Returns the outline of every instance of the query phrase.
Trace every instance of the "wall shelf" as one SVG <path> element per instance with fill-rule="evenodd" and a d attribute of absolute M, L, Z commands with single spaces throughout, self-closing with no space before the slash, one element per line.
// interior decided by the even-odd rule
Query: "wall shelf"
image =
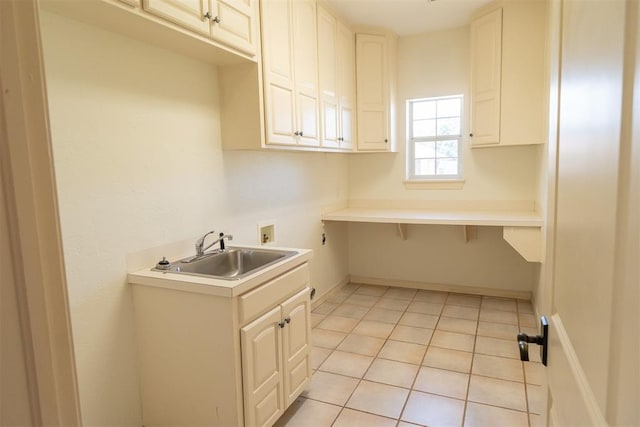
<path fill-rule="evenodd" d="M 496 226 L 503 227 L 503 238 L 521 255 L 529 262 L 539 262 L 543 261 L 542 244 L 542 232 L 543 220 L 541 214 L 535 211 L 488 211 L 454 210 L 410 209 L 395 209 L 347 207 L 322 214 L 321 221 L 380 223 L 397 224 L 399 235 L 405 241 L 408 236 L 406 224 L 427 225 L 461 225 L 465 242 L 476 239 L 478 226 Z"/>

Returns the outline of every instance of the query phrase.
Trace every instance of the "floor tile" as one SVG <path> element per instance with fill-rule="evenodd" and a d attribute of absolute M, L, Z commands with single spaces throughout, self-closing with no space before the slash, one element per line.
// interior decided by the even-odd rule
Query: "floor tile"
<path fill-rule="evenodd" d="M 435 328 L 438 320 L 438 316 L 434 315 L 415 313 L 406 312 L 401 318 L 398 323 L 403 325 L 426 328 L 433 329 Z"/>
<path fill-rule="evenodd" d="M 496 427 L 528 427 L 527 413 L 501 408 L 469 402 L 467 406 L 464 424 L 465 427 L 485 427 L 489 426 Z"/>
<path fill-rule="evenodd" d="M 388 290 L 388 286 L 366 285 L 361 285 L 355 292 L 355 294 L 358 294 L 374 296 L 381 296 Z"/>
<path fill-rule="evenodd" d="M 357 378 L 361 378 L 365 374 L 374 357 L 357 354 L 344 352 L 336 350 L 323 362 L 319 369 L 321 371 L 334 373 Z"/>
<path fill-rule="evenodd" d="M 544 401 L 545 403 L 544 388 L 541 386 L 527 384 L 526 387 L 527 392 L 528 408 L 529 412 L 533 414 L 542 414 L 546 412 L 544 406 L 545 406 Z"/>
<path fill-rule="evenodd" d="M 520 330 L 517 325 L 510 325 L 508 324 L 479 321 L 478 326 L 477 335 L 511 340 L 515 340 L 516 337 Z"/>
<path fill-rule="evenodd" d="M 466 373 L 470 373 L 473 353 L 434 347 L 429 347 L 424 358 L 423 365 L 443 369 Z"/>
<path fill-rule="evenodd" d="M 527 384 L 542 385 L 546 385 L 546 373 L 545 366 L 539 363 L 524 362 L 525 376 L 525 381 Z"/>
<path fill-rule="evenodd" d="M 525 313 L 520 313 L 518 317 L 519 319 L 519 325 L 523 327 L 537 327 L 538 323 L 538 321 L 534 315 Z"/>
<path fill-rule="evenodd" d="M 378 355 L 378 357 L 403 362 L 415 364 L 419 365 L 421 363 L 427 347 L 426 345 L 421 345 L 397 341 L 388 340 L 385 344 Z"/>
<path fill-rule="evenodd" d="M 313 312 L 311 314 L 311 320 L 312 328 L 314 328 L 323 320 L 328 316 L 326 314 L 322 314 Z"/>
<path fill-rule="evenodd" d="M 338 304 L 330 302 L 324 302 L 324 303 L 320 305 L 313 310 L 314 313 L 323 314 L 329 314 L 336 308 L 337 308 Z"/>
<path fill-rule="evenodd" d="M 399 341 L 408 342 L 418 344 L 427 345 L 429 342 L 433 333 L 432 329 L 419 328 L 410 326 L 397 325 L 389 338 L 392 340 Z"/>
<path fill-rule="evenodd" d="M 410 364 L 401 362 L 377 358 L 372 363 L 364 378 L 364 379 L 405 388 L 411 388 L 419 368 L 419 365 Z"/>
<path fill-rule="evenodd" d="M 361 381 L 357 388 L 347 403 L 346 407 L 396 419 L 400 416 L 403 407 L 409 393 L 409 390 L 397 387 L 366 381 Z"/>
<path fill-rule="evenodd" d="M 317 401 L 300 397 L 294 401 L 274 425 L 276 427 L 308 427 L 310 418 L 314 420 L 314 427 L 330 427 L 340 412 L 342 408 L 338 406 Z"/>
<path fill-rule="evenodd" d="M 385 339 L 354 334 L 349 334 L 337 348 L 337 350 L 371 356 L 375 356 L 385 343 Z"/>
<path fill-rule="evenodd" d="M 474 321 L 478 319 L 479 310 L 478 308 L 452 305 L 445 305 L 441 315 L 446 317 L 462 319 L 474 320 Z"/>
<path fill-rule="evenodd" d="M 476 342 L 475 353 L 512 358 L 520 360 L 520 356 L 518 344 L 516 340 L 506 340 L 502 339 L 478 336 Z"/>
<path fill-rule="evenodd" d="M 313 346 L 315 346 L 332 349 L 336 348 L 340 343 L 346 336 L 347 334 L 339 332 L 325 330 L 319 329 L 314 329 L 311 337 Z"/>
<path fill-rule="evenodd" d="M 428 367 L 421 367 L 414 385 L 414 389 L 421 391 L 465 400 L 466 396 L 469 379 L 469 374 Z"/>
<path fill-rule="evenodd" d="M 347 333 L 351 332 L 358 322 L 358 319 L 354 319 L 352 318 L 339 316 L 329 315 L 316 327 L 320 329 L 335 331 L 340 332 Z"/>
<path fill-rule="evenodd" d="M 421 426 L 420 424 L 408 423 L 409 422 L 400 421 L 397 427 L 412 427 Z"/>
<path fill-rule="evenodd" d="M 346 403 L 352 393 L 359 383 L 359 379 L 318 371 L 312 377 L 310 384 L 302 393 L 303 396 L 313 399 L 342 406 Z"/>
<path fill-rule="evenodd" d="M 351 294 L 351 292 L 346 292 L 343 290 L 332 294 L 327 297 L 326 302 L 332 303 L 335 304 L 340 304 L 344 302 Z"/>
<path fill-rule="evenodd" d="M 363 320 L 355 327 L 352 333 L 356 334 L 376 337 L 381 338 L 387 338 L 391 333 L 395 325 L 392 324 L 374 321 L 369 321 Z"/>
<path fill-rule="evenodd" d="M 359 319 L 363 318 L 368 311 L 370 311 L 368 307 L 361 306 L 349 304 L 342 304 L 336 308 L 331 314 L 331 315 L 335 316 L 339 316 L 352 318 Z"/>
<path fill-rule="evenodd" d="M 378 301 L 379 297 L 375 296 L 366 295 L 358 294 L 354 294 L 345 299 L 344 303 L 362 306 L 369 307 L 373 307 Z"/>
<path fill-rule="evenodd" d="M 402 316 L 404 311 L 391 310 L 378 308 L 373 307 L 367 314 L 364 318 L 365 320 L 385 322 L 386 323 L 391 323 L 395 325 Z"/>
<path fill-rule="evenodd" d="M 446 292 L 442 292 L 425 290 L 419 290 L 414 297 L 414 301 L 424 301 L 434 303 L 439 303 L 443 304 L 446 300 L 448 295 Z"/>
<path fill-rule="evenodd" d="M 407 288 L 402 288 L 390 287 L 384 295 L 386 297 L 409 300 L 413 299 L 413 296 L 417 293 L 417 289 Z"/>
<path fill-rule="evenodd" d="M 456 294 L 452 293 L 448 295 L 446 303 L 451 305 L 455 305 L 479 308 L 481 304 L 482 297 L 477 295 L 461 294 Z"/>
<path fill-rule="evenodd" d="M 351 294 L 353 293 L 362 286 L 367 286 L 355 283 L 348 283 L 348 284 L 342 287 L 340 291 L 345 292 Z"/>
<path fill-rule="evenodd" d="M 545 422 L 545 419 L 543 415 L 529 414 L 530 424 L 531 427 L 547 427 L 547 422 Z"/>
<path fill-rule="evenodd" d="M 525 393 L 524 384 L 520 383 L 485 377 L 471 375 L 469 390 L 468 400 L 474 402 L 487 404 L 515 410 L 526 411 L 527 407 Z"/>
<path fill-rule="evenodd" d="M 437 325 L 436 329 L 445 331 L 463 333 L 472 335 L 476 335 L 477 325 L 478 321 L 472 320 L 461 319 L 457 318 L 441 317 Z"/>
<path fill-rule="evenodd" d="M 534 314 L 534 312 L 533 307 L 530 301 L 517 300 L 518 313 L 525 313 Z"/>
<path fill-rule="evenodd" d="M 516 300 L 507 298 L 487 297 L 483 297 L 481 308 L 489 310 L 502 311 L 516 312 L 517 310 Z"/>
<path fill-rule="evenodd" d="M 473 352 L 474 346 L 474 341 L 475 337 L 472 335 L 436 330 L 433 335 L 430 345 L 432 346 L 463 351 Z"/>
<path fill-rule="evenodd" d="M 326 359 L 333 350 L 325 348 L 314 346 L 312 346 L 311 353 L 311 363 L 312 369 L 317 369 Z"/>
<path fill-rule="evenodd" d="M 391 298 L 383 297 L 376 303 L 375 308 L 382 308 L 386 309 L 402 311 L 406 310 L 410 303 L 410 301 L 406 300 Z"/>
<path fill-rule="evenodd" d="M 388 418 L 353 410 L 346 407 L 340 414 L 333 425 L 333 427 L 396 427 L 396 419 Z M 306 427 L 310 426 L 308 419 Z M 315 419 L 314 421 L 314 427 L 315 425 Z"/>
<path fill-rule="evenodd" d="M 405 309 L 409 312 L 421 313 L 422 314 L 440 315 L 444 306 L 444 303 L 435 303 L 415 300 Z"/>
<path fill-rule="evenodd" d="M 507 380 L 520 382 L 524 382 L 523 363 L 519 360 L 480 354 L 474 354 L 472 374 Z"/>
<path fill-rule="evenodd" d="M 512 312 L 492 310 L 481 309 L 479 320 L 481 321 L 497 323 L 503 323 L 515 325 L 518 325 L 518 318 L 517 314 Z"/>
<path fill-rule="evenodd" d="M 464 401 L 449 398 L 415 391 L 412 391 L 406 406 L 401 417 L 402 420 L 422 425 L 435 426 L 460 426 L 462 422 L 464 407 Z"/>

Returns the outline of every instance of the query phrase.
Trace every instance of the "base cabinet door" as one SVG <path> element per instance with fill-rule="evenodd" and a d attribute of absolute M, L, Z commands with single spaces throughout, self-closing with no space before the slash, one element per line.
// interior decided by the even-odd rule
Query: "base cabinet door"
<path fill-rule="evenodd" d="M 282 311 L 286 326 L 282 329 L 283 335 L 284 388 L 285 403 L 288 407 L 309 383 L 311 376 L 310 349 L 311 330 L 310 325 L 310 295 L 309 290 L 305 289 L 282 304 Z"/>
<path fill-rule="evenodd" d="M 281 308 L 278 306 L 241 329 L 242 362 L 245 411 L 245 426 L 271 426 L 282 414 L 285 408 L 283 388 L 282 340 L 281 313 Z"/>

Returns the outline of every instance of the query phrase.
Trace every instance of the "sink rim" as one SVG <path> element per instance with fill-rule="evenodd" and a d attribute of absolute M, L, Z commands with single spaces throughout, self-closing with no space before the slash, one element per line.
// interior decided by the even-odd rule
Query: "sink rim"
<path fill-rule="evenodd" d="M 220 251 L 219 249 L 207 252 L 202 256 L 195 259 L 193 256 L 184 258 L 171 262 L 171 267 L 168 269 L 159 269 L 155 267 L 150 270 L 165 273 L 171 273 L 180 275 L 195 276 L 219 280 L 236 281 L 258 273 L 273 265 L 284 261 L 300 253 L 299 251 L 286 249 L 267 249 L 251 247 L 235 246 L 228 246 L 224 251 Z M 180 269 L 180 265 L 187 265 L 195 263 L 214 257 L 235 251 L 248 252 L 264 252 L 272 254 L 281 254 L 282 256 L 267 263 L 238 275 L 233 276 L 229 276 L 199 273 L 195 272 L 184 271 Z"/>

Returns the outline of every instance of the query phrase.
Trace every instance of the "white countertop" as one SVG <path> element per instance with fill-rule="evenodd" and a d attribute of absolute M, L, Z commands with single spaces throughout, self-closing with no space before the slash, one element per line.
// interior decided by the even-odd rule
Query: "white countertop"
<path fill-rule="evenodd" d="M 312 256 L 312 250 L 308 249 L 269 247 L 268 250 L 296 251 L 296 255 L 271 265 L 266 268 L 238 280 L 226 280 L 169 272 L 153 271 L 151 267 L 128 274 L 128 282 L 133 285 L 138 285 L 156 287 L 226 297 L 234 297 L 244 293 L 276 277 L 297 266 L 309 261 Z M 243 248 L 264 250 L 268 248 L 257 246 L 240 246 Z"/>

